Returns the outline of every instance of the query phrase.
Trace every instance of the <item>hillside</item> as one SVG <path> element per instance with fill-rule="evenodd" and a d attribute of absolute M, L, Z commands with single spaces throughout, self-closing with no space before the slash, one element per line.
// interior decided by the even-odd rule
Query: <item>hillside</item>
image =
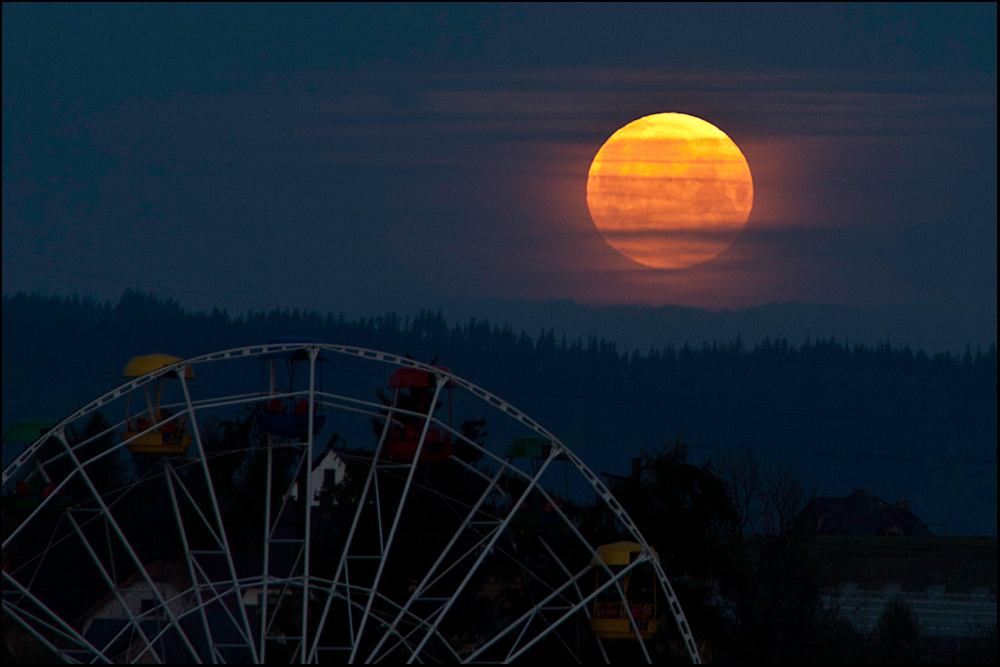
<path fill-rule="evenodd" d="M 290 334 L 390 351 L 449 366 L 454 372 L 510 400 L 563 439 L 598 470 L 625 471 L 640 448 L 651 449 L 680 434 L 696 458 L 706 459 L 721 449 L 753 449 L 793 467 L 809 488 L 824 495 L 842 495 L 858 485 L 889 499 L 910 499 L 915 513 L 927 522 L 947 523 L 949 535 L 996 535 L 997 355 L 995 345 L 987 351 L 968 349 L 964 355 L 929 354 L 906 347 L 849 345 L 832 339 L 793 345 L 784 340 L 733 341 L 620 354 L 614 342 L 594 338 L 569 340 L 549 328 L 534 335 L 483 320 L 449 324 L 441 311 L 348 320 L 339 315 L 276 310 L 231 317 L 224 311 L 190 312 L 171 300 L 128 290 L 116 304 L 23 294 L 3 296 L 3 423 L 30 416 L 59 417 L 119 383 L 121 368 L 131 356 L 157 351 L 184 357 Z M 351 379 L 332 374 L 330 390 L 351 385 Z"/>

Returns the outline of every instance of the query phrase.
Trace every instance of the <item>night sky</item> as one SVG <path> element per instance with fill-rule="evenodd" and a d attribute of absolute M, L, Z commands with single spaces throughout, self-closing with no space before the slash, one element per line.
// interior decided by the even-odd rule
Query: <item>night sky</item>
<path fill-rule="evenodd" d="M 966 341 L 987 346 L 997 339 L 997 186 L 996 5 L 668 5 L 250 5 L 3 5 L 3 291 L 73 292 L 113 300 L 130 285 L 174 297 L 187 307 L 227 306 L 231 313 L 282 305 L 365 315 L 430 308 L 497 319 L 521 305 L 544 318 L 546 306 L 678 305 L 719 311 L 775 304 L 845 306 L 868 314 L 894 342 L 957 347 Z M 682 270 L 654 270 L 621 256 L 605 242 L 591 220 L 585 199 L 588 168 L 598 149 L 615 130 L 644 115 L 673 111 L 701 117 L 728 133 L 745 155 L 754 179 L 754 205 L 747 225 L 731 247 L 711 261 Z"/>

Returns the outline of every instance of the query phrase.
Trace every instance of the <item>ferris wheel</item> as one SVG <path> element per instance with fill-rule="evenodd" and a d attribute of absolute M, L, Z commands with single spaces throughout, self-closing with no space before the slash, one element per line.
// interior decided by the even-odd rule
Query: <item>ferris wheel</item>
<path fill-rule="evenodd" d="M 286 338 L 184 360 L 159 353 L 133 358 L 125 367 L 126 382 L 57 423 L 38 421 L 14 423 L 4 431 L 3 592 L 4 630 L 45 655 L 71 662 L 510 662 L 523 657 L 641 659 L 673 654 L 701 662 L 693 635 L 657 554 L 601 480 L 560 440 L 511 404 L 441 367 L 369 349 Z"/>

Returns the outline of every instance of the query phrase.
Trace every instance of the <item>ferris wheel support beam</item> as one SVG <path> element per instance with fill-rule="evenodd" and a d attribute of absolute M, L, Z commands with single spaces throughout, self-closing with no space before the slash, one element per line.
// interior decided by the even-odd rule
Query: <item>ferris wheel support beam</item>
<path fill-rule="evenodd" d="M 483 504 L 495 488 L 503 473 L 503 469 L 501 467 L 463 521 L 462 524 L 452 537 L 411 595 L 390 626 L 390 630 L 395 631 L 400 621 L 409 610 L 411 606 L 429 587 L 428 583 L 449 554 L 457 541 L 464 532 Z M 387 632 L 367 657 L 366 662 L 371 662 L 389 637 Z"/>
<path fill-rule="evenodd" d="M 266 663 L 266 645 L 268 628 L 267 617 L 269 598 L 270 576 L 270 557 L 272 532 L 271 525 L 272 484 L 273 470 L 273 436 L 269 432 L 266 436 L 266 470 L 263 551 L 263 566 L 261 588 L 261 593 L 258 603 L 260 611 L 260 630 L 258 654 L 262 663 Z M 269 371 L 269 395 L 275 394 L 275 361 L 272 357 L 266 364 Z"/>
<path fill-rule="evenodd" d="M 424 448 L 433 413 L 442 389 L 447 382 L 438 381 L 428 407 L 428 413 L 424 421 L 414 456 L 399 500 L 389 533 L 382 551 L 382 558 L 379 563 L 371 589 L 372 593 L 368 598 L 365 609 L 360 622 L 356 640 L 350 655 L 349 661 L 354 662 L 375 597 L 374 593 L 378 588 L 394 539 L 408 496 L 419 461 Z M 377 461 L 373 463 L 373 468 L 377 465 Z"/>
<path fill-rule="evenodd" d="M 273 468 L 273 442 L 272 435 L 268 432 L 267 437 L 265 499 L 264 519 L 263 560 L 263 565 L 261 595 L 258 603 L 260 610 L 260 644 L 258 652 L 262 663 L 266 661 L 267 613 L 269 599 L 271 538 L 272 534 L 271 523 L 272 486 Z M 273 359 L 272 361 L 271 384 L 273 390 L 274 381 L 273 374 Z"/>
<path fill-rule="evenodd" d="M 685 647 L 691 659 L 694 664 L 701 664 L 700 655 L 682 608 L 679 603 L 675 592 L 659 562 L 654 558 L 652 562 L 657 578 L 666 597 L 672 615 L 685 643 Z M 596 482 L 593 486 L 603 497 L 616 516 L 640 543 L 647 544 L 638 529 L 611 494 L 603 485 Z M 576 528 L 555 501 L 543 488 L 539 486 L 539 491 L 556 512 L 561 516 L 568 526 L 591 552 L 593 557 L 599 558 L 598 554 L 579 533 Z M 578 458 L 566 449 L 566 454 L 575 465 L 586 473 L 592 474 Z"/>
<path fill-rule="evenodd" d="M 146 645 L 140 657 L 149 651 L 157 663 L 162 663 L 163 661 L 153 647 L 153 643 L 146 634 L 138 620 L 126 603 L 119 590 L 118 583 L 110 577 L 90 543 L 86 538 L 77 521 L 71 513 L 67 513 L 70 524 L 107 585 L 108 585 L 118 602 L 122 607 L 129 619 L 131 626 L 139 633 Z M 108 643 L 109 647 L 117 638 L 117 636 Z M 113 554 L 109 552 L 109 557 L 113 562 Z M 127 624 L 123 630 L 128 628 Z"/>
<path fill-rule="evenodd" d="M 302 561 L 305 545 L 303 544 L 299 549 L 289 572 L 289 576 L 274 578 L 270 577 L 269 570 L 265 570 L 261 577 L 262 593 L 265 599 L 261 604 L 261 645 L 265 647 L 265 652 L 260 654 L 266 657 L 266 640 L 270 633 L 272 625 L 277 619 L 279 610 L 286 594 L 293 587 L 301 584 L 302 578 L 294 574 Z M 299 455 L 295 471 L 291 478 L 291 486 L 286 491 L 276 516 L 274 526 L 270 524 L 270 514 L 265 512 L 265 528 L 264 541 L 265 557 L 269 554 L 270 550 L 275 542 L 274 534 L 291 494 L 291 490 L 297 482 L 306 461 L 305 453 Z M 268 607 L 266 600 L 271 582 L 281 583 L 282 587 L 278 594 L 276 603 L 269 619 L 267 613 Z M 268 434 L 269 452 L 270 457 L 273 442 Z M 304 446 L 300 443 L 294 447 L 304 452 Z M 273 484 L 269 483 L 268 488 L 273 488 Z M 282 540 L 286 544 L 289 540 Z M 306 540 L 293 540 L 297 542 Z"/>
<path fill-rule="evenodd" d="M 46 638 L 36 631 L 23 617 L 28 617 L 33 621 L 48 628 L 59 635 L 63 635 L 64 633 L 59 632 L 46 623 L 13 605 L 4 601 L 2 607 L 3 613 L 11 618 L 26 631 L 45 646 L 54 655 L 61 657 L 67 662 L 75 664 L 80 664 L 79 660 L 74 659 L 66 654 L 67 649 L 59 649 Z"/>
<path fill-rule="evenodd" d="M 3 607 L 13 615 L 19 614 L 30 617 L 57 634 L 72 642 L 93 652 L 95 656 L 103 657 L 105 662 L 110 662 L 100 651 L 54 612 L 5 570 L 3 570 L 3 576 L 18 592 L 55 621 L 55 626 L 5 600 L 3 602 Z M 21 624 L 33 635 L 44 642 L 49 643 L 47 639 L 37 630 L 21 619 Z M 64 649 L 55 649 L 56 655 L 63 655 Z"/>
<path fill-rule="evenodd" d="M 252 638 L 252 632 L 235 569 L 223 520 L 211 475 L 207 462 L 207 457 L 187 383 L 184 370 L 187 366 L 181 365 L 176 374 L 182 389 L 194 437 L 197 444 L 201 466 L 208 490 L 212 509 L 217 520 L 219 536 L 221 540 L 220 546 L 226 560 L 246 638 Z M 253 640 L 247 642 L 254 662 L 260 661 Z"/>
<path fill-rule="evenodd" d="M 548 466 L 558 454 L 561 447 L 553 443 L 549 456 L 540 467 L 538 472 L 532 479 L 520 497 L 515 503 L 507 517 L 494 530 L 489 542 L 477 559 L 473 566 L 460 583 L 452 597 L 444 606 L 436 617 L 431 629 L 425 635 L 418 646 L 407 660 L 408 664 L 412 663 L 429 640 L 433 632 L 437 632 L 439 625 L 469 582 L 481 563 L 489 553 L 499 537 L 505 530 L 516 513 L 533 489 L 537 486 L 537 482 Z"/>
<path fill-rule="evenodd" d="M 305 492 L 303 502 L 305 516 L 304 543 L 303 547 L 304 551 L 302 582 L 301 633 L 300 647 L 301 663 L 305 664 L 307 656 L 308 613 L 311 554 L 311 526 L 313 491 L 312 486 L 312 468 L 314 436 L 316 362 L 318 351 L 317 347 L 311 346 L 308 348 L 309 362 L 309 379 L 307 444 L 304 459 Z"/>
<path fill-rule="evenodd" d="M 508 655 L 506 662 L 512 662 L 518 658 L 547 635 L 552 632 L 564 622 L 595 599 L 603 592 L 612 586 L 616 587 L 621 594 L 620 582 L 625 576 L 641 564 L 653 560 L 647 552 L 643 552 L 638 558 L 613 576 L 609 581 L 595 588 L 595 591 L 573 606 L 554 622 L 514 653 Z M 579 573 L 581 577 L 592 567 L 589 566 Z M 647 661 L 651 661 L 647 652 L 646 654 Z M 476 653 L 481 653 L 485 646 Z M 568 587 L 566 583 L 561 588 Z M 467 660 L 471 660 L 472 656 Z"/>
<path fill-rule="evenodd" d="M 78 471 L 74 469 L 66 477 L 62 482 L 58 483 L 51 493 L 39 503 L 38 507 L 33 510 L 31 517 L 47 507 L 63 490 L 77 473 Z M 12 542 L 29 523 L 27 518 L 11 532 L 3 542 L 3 550 Z"/>
<path fill-rule="evenodd" d="M 199 613 L 206 638 L 209 644 L 209 650 L 213 664 L 218 664 L 218 657 L 205 610 L 206 606 L 201 591 L 201 586 L 197 584 L 196 573 L 190 546 L 181 516 L 181 511 L 171 477 L 172 467 L 169 461 L 164 460 L 164 464 L 169 495 L 176 519 L 179 533 L 181 537 L 187 566 L 194 585 L 195 593 L 198 601 Z"/>
<path fill-rule="evenodd" d="M 191 550 L 187 534 L 182 521 L 179 503 L 174 506 L 182 541 L 185 546 L 185 555 L 187 559 L 192 582 L 199 594 L 203 586 L 211 591 L 213 598 L 221 601 L 232 592 L 234 587 L 230 585 L 228 589 L 220 592 L 212 582 L 211 578 L 198 561 L 192 557 L 195 552 Z M 171 494 L 174 494 L 174 480 L 180 488 L 200 519 L 202 524 L 221 551 L 226 547 L 223 542 L 224 534 L 220 536 L 213 531 L 211 523 L 201 510 L 181 478 L 173 470 L 173 479 L 169 469 L 165 473 Z M 229 606 L 223 603 L 222 609 L 232 622 L 233 626 L 248 644 L 253 644 L 252 633 L 240 630 L 240 622 L 233 616 Z M 213 657 L 216 662 L 216 648 L 212 641 L 212 634 L 206 630 L 206 637 L 209 642 Z M 236 591 L 237 595 L 241 595 L 241 590 L 237 586 Z M 165 468 L 173 468 L 165 463 Z M 200 609 L 204 615 L 204 608 Z"/>
<path fill-rule="evenodd" d="M 196 661 L 200 664 L 201 660 L 187 635 L 181 627 L 177 619 L 150 577 L 107 505 L 102 498 L 66 439 L 64 431 L 61 429 L 53 435 L 65 448 L 71 460 L 78 470 L 105 517 L 114 528 L 116 534 L 140 573 L 143 579 L 154 595 L 168 617 L 169 624 L 173 626 Z"/>
<path fill-rule="evenodd" d="M 398 644 L 387 650 L 386 637 L 370 637 L 384 628 L 392 627 L 395 633 L 403 642 L 403 650 L 410 654 L 410 662 L 424 660 L 431 649 L 436 653 L 440 642 L 450 655 L 461 662 L 451 639 L 444 637 L 440 629 L 448 626 L 445 620 L 451 608 L 456 608 L 458 597 L 472 586 L 470 577 L 485 566 L 486 552 L 494 555 L 489 557 L 517 558 L 516 553 L 508 553 L 499 539 L 509 534 L 509 527 L 516 511 L 523 506 L 529 493 L 533 499 L 538 492 L 541 498 L 547 499 L 554 512 L 551 518 L 561 522 L 594 557 L 594 549 L 582 537 L 566 513 L 552 501 L 553 497 L 540 484 L 552 457 L 534 462 L 531 470 L 523 471 L 512 463 L 469 441 L 451 427 L 451 424 L 441 424 L 431 413 L 425 414 L 402 409 L 398 405 L 386 406 L 345 396 L 328 395 L 316 385 L 320 370 L 317 364 L 321 350 L 365 360 L 429 372 L 443 382 L 468 390 L 473 396 L 487 403 L 492 411 L 494 408 L 506 418 L 510 418 L 553 443 L 553 448 L 567 459 L 567 470 L 571 461 L 616 517 L 618 525 L 624 527 L 624 532 L 642 544 L 665 596 L 676 624 L 694 663 L 699 661 L 695 643 L 670 582 L 662 568 L 651 552 L 636 525 L 598 477 L 577 457 L 538 423 L 535 422 L 511 405 L 477 386 L 432 366 L 390 354 L 349 346 L 297 342 L 237 348 L 198 356 L 186 361 L 178 361 L 139 378 L 134 378 L 71 414 L 42 437 L 40 437 L 20 454 L 13 463 L 4 469 L 4 481 L 17 474 L 18 468 L 31 462 L 34 456 L 43 476 L 59 458 L 72 463 L 64 478 L 46 481 L 56 481 L 56 493 L 42 500 L 26 519 L 29 523 L 39 512 L 55 507 L 53 499 L 70 484 L 78 472 L 101 507 L 93 511 L 103 515 L 109 524 L 106 528 L 110 554 L 116 550 L 110 546 L 112 538 L 122 540 L 130 558 L 144 575 L 148 574 L 123 536 L 124 524 L 111 526 L 114 521 L 111 511 L 135 483 L 114 491 L 108 491 L 103 498 L 97 495 L 90 474 L 96 473 L 93 463 L 128 448 L 133 440 L 108 443 L 110 447 L 91 452 L 91 444 L 108 433 L 94 435 L 70 446 L 63 432 L 68 424 L 113 402 L 125 402 L 129 394 L 137 389 L 140 393 L 156 389 L 163 379 L 179 376 L 185 399 L 177 405 L 178 413 L 167 419 L 178 420 L 189 414 L 193 430 L 198 439 L 198 450 L 187 464 L 176 463 L 165 476 L 169 489 L 174 494 L 170 502 L 180 523 L 181 539 L 187 538 L 184 547 L 189 556 L 188 571 L 200 570 L 203 583 L 196 586 L 201 613 L 212 604 L 222 604 L 235 628 L 243 636 L 238 641 L 241 642 L 246 638 L 250 650 L 240 642 L 240 650 L 247 650 L 246 656 L 257 661 L 265 659 L 268 631 L 273 631 L 270 626 L 282 627 L 291 634 L 288 648 L 294 660 L 316 661 L 322 651 L 344 651 L 343 656 L 359 660 L 362 656 L 361 649 L 378 643 L 368 656 L 369 660 L 383 661 L 397 656 Z M 215 484 L 220 480 L 213 480 L 211 464 L 195 420 L 196 411 L 252 404 L 262 399 L 258 393 L 224 395 L 217 392 L 207 398 L 193 400 L 190 394 L 184 367 L 199 364 L 293 351 L 299 359 L 308 354 L 310 359 L 309 389 L 283 393 L 281 397 L 308 397 L 307 436 L 295 442 L 296 454 L 300 455 L 298 469 L 292 479 L 300 479 L 304 465 L 305 473 L 303 506 L 306 507 L 296 520 L 296 531 L 306 530 L 303 540 L 277 539 L 285 534 L 278 531 L 279 525 L 270 526 L 272 512 L 279 503 L 274 499 L 275 469 L 274 452 L 278 448 L 292 445 L 273 445 L 269 436 L 265 534 L 266 563 L 263 575 L 240 578 L 234 566 L 234 557 L 227 537 Z M 515 498 L 507 496 L 508 501 L 497 511 L 483 509 L 483 502 L 477 501 L 481 508 L 474 510 L 461 522 L 458 532 L 441 534 L 439 544 L 444 544 L 450 535 L 444 554 L 434 556 L 438 559 L 412 594 L 403 593 L 406 596 L 402 606 L 377 591 L 382 578 L 388 578 L 384 568 L 393 545 L 398 553 L 400 546 L 393 543 L 403 527 L 399 524 L 407 518 L 401 516 L 413 502 L 417 502 L 416 489 L 424 487 L 415 475 L 415 467 L 422 463 L 417 452 L 409 465 L 405 490 L 401 497 L 397 489 L 400 480 L 393 469 L 406 467 L 406 464 L 379 461 L 384 450 L 389 426 L 400 423 L 392 417 L 405 415 L 424 420 L 418 448 L 427 449 L 428 428 L 440 426 L 441 433 L 453 433 L 452 441 L 466 442 L 481 453 L 486 460 L 476 466 L 461 465 L 474 474 L 479 473 L 478 467 L 486 464 L 485 473 L 476 475 L 484 481 L 476 484 L 487 487 L 482 498 L 488 498 L 493 475 L 489 468 L 500 466 L 496 473 L 501 478 L 523 479 L 529 489 L 515 502 Z M 385 420 L 345 546 L 339 555 L 334 580 L 314 576 L 311 557 L 312 496 L 315 491 L 310 464 L 317 434 L 313 432 L 318 416 L 315 401 L 322 400 L 325 405 L 347 413 L 361 413 Z M 564 575 L 572 580 L 573 593 L 564 587 L 555 595 L 563 597 L 557 600 L 555 596 L 534 607 L 524 620 L 505 630 L 500 644 L 511 659 L 525 655 L 531 646 L 537 646 L 542 636 L 562 627 L 568 617 L 564 616 L 547 628 L 550 619 L 562 613 L 562 610 L 572 607 L 581 619 L 589 610 L 584 601 L 573 606 L 573 600 L 581 600 L 581 588 L 587 590 L 564 569 Z M 73 637 L 41 620 L 35 621 L 32 615 L 39 613 L 44 617 L 56 612 L 25 597 L 4 594 L 4 608 L 10 607 L 18 614 L 18 622 L 36 628 L 35 632 L 44 633 L 43 639 L 58 637 L 52 641 L 63 646 L 64 639 L 77 649 L 64 649 L 66 659 L 75 659 L 87 652 L 98 660 L 106 658 L 91 645 L 88 649 Z M 55 539 L 55 545 L 82 534 L 91 559 L 103 551 L 88 525 L 87 516 L 72 509 L 74 530 L 61 539 Z M 299 542 L 300 546 L 286 555 L 298 554 L 288 573 L 282 570 L 277 578 L 271 576 L 270 568 L 277 560 L 270 554 L 269 543 Z M 249 628 L 249 613 L 250 608 L 243 599 L 243 589 L 262 583 L 262 600 L 257 608 L 261 610 L 261 633 L 258 642 Z M 332 626 L 326 630 L 332 604 L 338 604 L 338 619 L 344 600 L 347 601 L 347 628 L 343 632 Z M 183 465 L 200 466 L 210 497 L 205 498 L 196 474 L 191 478 L 181 475 Z M 200 559 L 224 556 L 229 567 L 229 582 L 220 566 L 218 574 L 206 561 L 202 569 Z M 27 566 L 31 562 L 41 562 L 36 556 L 19 568 L 18 576 L 25 581 L 43 576 L 37 566 L 29 573 Z M 283 589 L 272 614 L 268 614 L 269 588 L 280 582 Z M 447 498 L 458 519 L 468 512 L 469 503 L 458 498 Z M 163 650 L 161 639 L 147 641 L 148 652 L 142 653 L 145 658 L 158 658 L 156 653 Z M 190 634 L 194 608 L 177 614 L 172 619 L 175 624 L 183 620 Z M 65 452 L 51 451 L 45 443 L 60 432 Z M 289 588 L 302 589 L 302 614 L 296 613 L 299 600 L 284 594 Z M 368 529 L 372 517 L 377 515 L 378 531 L 370 531 L 380 541 L 370 547 Z M 545 589 L 552 590 L 549 579 L 533 574 L 530 568 L 524 572 Z M 213 660 L 223 660 L 225 649 L 210 638 Z M 635 630 L 646 657 L 650 657 L 628 604 L 630 625 Z M 461 551 L 465 551 L 465 541 L 477 542 L 475 549 L 483 549 L 477 556 L 474 550 L 459 556 L 454 553 L 462 543 Z M 189 641 L 197 635 L 186 636 L 179 625 L 168 625 L 171 634 L 177 629 L 179 638 L 188 641 L 188 650 L 192 650 Z M 221 548 L 221 553 L 205 543 L 209 551 L 196 551 L 211 536 Z M 282 621 L 301 622 L 300 629 L 284 628 Z M 316 626 L 316 614 L 310 619 L 310 608 L 314 613 L 321 604 L 321 622 Z M 301 453 L 300 441 L 305 440 L 305 449 L 311 456 L 308 459 Z M 620 583 L 615 583 L 618 594 L 627 604 Z M 157 482 L 156 475 L 146 475 L 146 482 Z M 131 626 L 144 616 L 132 614 Z M 488 638 L 475 638 L 471 649 Z M 237 615 L 231 595 L 236 594 L 236 605 L 241 609 Z M 200 519 L 208 530 L 205 534 L 196 522 Z M 599 560 L 592 567 L 610 569 Z M 287 492 L 281 503 L 282 508 L 290 501 Z M 107 574 L 108 571 L 101 572 L 105 580 L 118 578 Z M 600 639 L 597 640 L 605 659 L 608 658 Z M 327 594 L 322 604 L 314 595 Z M 195 660 L 207 657 L 191 651 Z M 23 526 L 18 526 L 16 535 L 23 536 Z M 5 547 L 15 536 L 14 532 L 5 540 Z M 397 598 L 401 592 L 393 590 L 389 594 Z M 361 507 L 370 504 L 375 497 L 376 507 Z M 282 469 L 281 477 L 283 485 L 287 472 Z M 372 561 L 380 559 L 377 572 Z M 465 575 L 457 590 L 453 586 Z M 492 647 L 495 651 L 501 648 L 494 641 Z M 147 429 L 140 437 L 156 429 Z M 192 489 L 185 488 L 185 479 Z M 458 459 L 453 460 L 460 465 L 464 462 Z M 212 458 L 221 455 L 213 451 Z M 364 529 L 364 539 L 358 529 Z M 434 487 L 429 491 L 441 493 Z M 411 643 L 409 637 L 420 642 Z M 350 574 L 356 574 L 352 583 Z M 561 641 L 564 633 L 557 634 Z M 177 595 L 172 597 L 175 606 Z M 413 611 L 420 610 L 420 617 Z M 215 515 L 213 521 L 206 518 Z M 281 618 L 277 618 L 280 606 Z M 190 503 L 192 512 L 185 504 Z M 203 616 L 202 627 L 207 617 Z M 181 492 L 176 491 L 180 483 Z M 375 582 L 370 586 L 374 574 Z"/>
<path fill-rule="evenodd" d="M 569 577 L 572 577 L 572 574 L 568 568 L 543 538 L 539 535 L 539 541 L 564 573 Z M 601 638 L 595 637 L 606 665 L 610 662 Z M 583 594 L 578 584 L 574 581 L 574 587 L 577 594 L 578 598 L 583 599 Z M 592 618 L 589 606 L 584 606 L 583 610 L 588 621 Z"/>
<path fill-rule="evenodd" d="M 596 589 L 594 593 L 581 598 L 580 602 L 576 603 L 563 615 L 567 618 L 581 609 L 586 609 L 588 604 L 607 588 L 614 584 L 617 577 L 622 577 L 643 561 L 640 557 L 621 572 L 612 574 L 609 580 Z M 471 662 L 516 628 L 535 613 L 536 609 L 532 609 L 511 623 L 501 632 L 495 636 L 475 652 L 466 658 L 466 662 Z M 570 580 L 555 589 L 538 604 L 536 608 L 559 596 L 571 586 L 578 586 L 578 582 L 586 575 L 593 570 L 594 565 L 588 565 L 575 575 L 571 575 Z M 508 655 L 506 661 L 511 661 L 515 656 Z M 532 644 L 542 637 L 540 636 L 532 640 Z M 553 628 L 563 621 L 559 622 L 552 624 Z M 522 652 L 531 646 L 522 647 Z"/>
<path fill-rule="evenodd" d="M 352 605 L 351 594 L 352 588 L 349 581 L 348 562 L 349 553 L 365 504 L 365 500 L 375 479 L 376 463 L 382 451 L 394 413 L 395 400 L 386 415 L 382 430 L 373 457 L 373 462 L 365 481 L 345 544 L 340 556 L 333 580 L 329 585 L 329 591 L 318 626 L 316 641 L 317 646 L 322 634 L 332 603 L 335 598 L 341 575 L 345 576 L 345 598 L 348 605 L 348 617 L 349 631 L 352 647 L 355 643 L 355 631 L 353 621 L 353 615 L 350 611 Z"/>
<path fill-rule="evenodd" d="M 278 579 L 281 583 L 282 587 L 270 619 L 264 628 L 263 637 L 267 638 L 273 624 L 277 618 L 278 612 L 286 594 L 300 578 L 294 574 L 303 558 L 304 545 L 299 548 L 289 573 L 289 576 Z M 282 503 L 277 513 L 274 526 L 267 525 L 269 531 L 266 536 L 265 548 L 270 549 L 274 542 L 274 532 L 291 496 L 290 488 L 284 495 Z M 299 455 L 298 462 L 291 479 L 291 485 L 296 484 L 306 460 L 305 455 Z M 295 447 L 302 450 L 301 444 Z"/>

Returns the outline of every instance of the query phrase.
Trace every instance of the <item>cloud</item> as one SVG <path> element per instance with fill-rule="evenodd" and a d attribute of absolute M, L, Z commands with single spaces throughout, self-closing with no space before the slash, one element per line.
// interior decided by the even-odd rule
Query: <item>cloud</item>
<path fill-rule="evenodd" d="M 121 273 L 160 273 L 165 284 L 194 274 L 223 283 L 244 277 L 219 291 L 297 289 L 321 293 L 320 284 L 336 284 L 340 298 L 367 304 L 374 294 L 423 293 L 579 300 L 596 303 L 678 304 L 718 308 L 791 300 L 869 305 L 912 297 L 918 272 L 932 277 L 944 292 L 965 293 L 952 275 L 986 284 L 996 268 L 975 251 L 991 243 L 976 236 L 987 221 L 995 232 L 996 77 L 956 81 L 804 71 L 754 73 L 732 70 L 575 68 L 440 75 L 408 72 L 307 72 L 259 81 L 243 92 L 130 100 L 85 125 L 96 145 L 116 163 L 99 186 L 102 193 L 85 225 L 68 206 L 53 223 L 68 240 L 58 250 L 69 263 L 87 238 L 94 256 L 119 258 Z M 585 199 L 587 171 L 596 151 L 615 130 L 641 116 L 673 109 L 708 119 L 732 137 L 748 160 L 754 181 L 754 206 L 746 227 L 730 248 L 712 260 L 683 271 L 656 271 L 631 262 L 608 245 L 593 226 Z M 140 267 L 123 248 L 123 238 L 167 238 L 164 229 L 173 230 L 169 263 L 153 247 Z M 51 242 L 5 224 L 4 237 L 20 249 Z M 975 247 L 947 251 L 953 237 Z"/>

